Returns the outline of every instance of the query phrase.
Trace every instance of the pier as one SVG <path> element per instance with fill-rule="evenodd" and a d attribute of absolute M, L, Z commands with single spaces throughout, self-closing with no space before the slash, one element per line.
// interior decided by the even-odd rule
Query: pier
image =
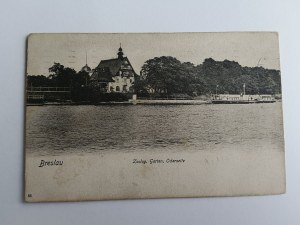
<path fill-rule="evenodd" d="M 27 103 L 32 104 L 42 104 L 46 101 L 52 101 L 63 102 L 71 99 L 71 88 L 69 87 L 36 87 L 31 86 L 26 89 L 27 96 Z"/>

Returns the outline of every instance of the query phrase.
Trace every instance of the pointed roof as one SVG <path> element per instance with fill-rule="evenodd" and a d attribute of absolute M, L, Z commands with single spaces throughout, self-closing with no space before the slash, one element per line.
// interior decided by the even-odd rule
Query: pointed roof
<path fill-rule="evenodd" d="M 91 77 L 92 80 L 95 80 L 105 82 L 111 82 L 113 81 L 112 77 L 116 75 L 120 68 L 122 64 L 122 60 L 118 59 L 111 59 L 107 60 L 101 60 L 99 64 L 95 69 Z"/>
<path fill-rule="evenodd" d="M 120 69 L 124 61 L 127 61 L 131 67 L 134 73 L 135 76 L 136 74 L 132 66 L 127 57 L 123 57 L 123 52 L 120 43 L 120 46 L 118 54 L 118 58 L 109 59 L 105 60 L 101 60 L 97 67 L 95 69 L 91 77 L 91 79 L 96 80 L 102 80 L 109 81 L 107 82 L 113 81 L 112 76 L 116 76 Z"/>
<path fill-rule="evenodd" d="M 119 70 L 123 62 L 123 60 L 116 58 L 115 59 L 101 60 L 98 66 L 96 67 L 100 69 L 101 68 L 105 68 L 105 67 L 109 68 L 109 69 L 112 74 L 112 75 L 116 75 L 116 74 Z M 127 60 L 127 57 L 123 58 L 125 59 L 126 58 Z"/>
<path fill-rule="evenodd" d="M 95 71 L 92 76 L 93 77 L 94 73 L 95 75 L 97 71 L 103 71 L 103 68 L 107 68 L 107 69 L 111 74 L 113 76 L 117 75 L 118 71 L 120 70 L 121 66 L 124 61 L 127 61 L 131 67 L 134 73 L 135 74 L 136 74 L 132 66 L 127 57 L 124 57 L 122 60 L 117 58 L 105 60 L 101 60 L 99 64 L 96 68 Z"/>

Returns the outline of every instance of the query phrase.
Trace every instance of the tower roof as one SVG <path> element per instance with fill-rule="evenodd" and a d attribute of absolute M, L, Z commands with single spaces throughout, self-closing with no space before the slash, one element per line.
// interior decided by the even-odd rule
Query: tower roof
<path fill-rule="evenodd" d="M 120 46 L 118 50 L 118 59 L 123 59 L 123 55 L 124 55 L 121 45 L 121 44 L 120 42 Z"/>
<path fill-rule="evenodd" d="M 91 69 L 87 64 L 83 67 L 82 67 L 81 71 L 90 72 L 91 72 Z"/>
<path fill-rule="evenodd" d="M 82 67 L 81 71 L 90 72 L 91 72 L 91 68 L 88 66 L 87 61 L 87 51 L 86 53 L 86 65 Z"/>

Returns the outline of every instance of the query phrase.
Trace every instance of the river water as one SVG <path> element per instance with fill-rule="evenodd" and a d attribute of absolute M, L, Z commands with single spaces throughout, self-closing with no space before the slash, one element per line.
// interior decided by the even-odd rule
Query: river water
<path fill-rule="evenodd" d="M 102 105 L 94 106 L 90 105 L 72 106 L 27 106 L 26 127 L 26 151 L 33 156 L 75 154 L 79 155 L 118 151 L 122 152 L 159 151 L 177 152 L 188 151 L 226 151 L 227 149 L 241 151 L 261 150 L 266 151 L 283 151 L 284 146 L 283 139 L 283 131 L 281 103 L 238 105 L 159 105 Z"/>

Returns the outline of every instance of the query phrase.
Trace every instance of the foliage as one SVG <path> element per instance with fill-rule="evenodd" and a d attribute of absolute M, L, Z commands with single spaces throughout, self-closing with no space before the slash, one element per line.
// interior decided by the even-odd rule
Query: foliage
<path fill-rule="evenodd" d="M 49 78 L 59 87 L 69 87 L 73 85 L 74 77 L 75 79 L 76 72 L 75 70 L 68 67 L 65 67 L 59 63 L 54 63 L 54 65 L 53 66 L 49 68 L 50 75 Z"/>
<path fill-rule="evenodd" d="M 262 67 L 242 67 L 238 62 L 226 60 L 222 61 L 216 61 L 211 58 L 205 59 L 202 64 L 195 66 L 191 63 L 187 62 L 182 63 L 178 60 L 176 58 L 163 56 L 164 57 L 156 57 L 145 62 L 141 71 L 141 76 L 136 87 L 137 92 L 141 92 L 145 93 L 145 89 L 150 93 L 168 94 L 180 93 L 184 93 L 191 96 L 218 93 L 239 94 L 243 92 L 243 84 L 246 84 L 246 92 L 249 94 L 274 94 L 281 93 L 281 84 L 280 71 L 276 70 L 266 69 Z"/>
<path fill-rule="evenodd" d="M 141 73 L 141 77 L 144 78 L 143 81 L 139 81 L 139 83 L 143 82 L 144 84 L 143 89 L 152 89 L 156 93 L 164 94 L 173 93 L 191 93 L 193 90 L 191 83 L 192 83 L 194 79 L 193 72 L 194 66 L 190 63 L 186 63 L 182 64 L 180 61 L 173 57 L 168 57 L 162 56 L 164 57 L 156 57 L 145 62 L 142 68 Z"/>
<path fill-rule="evenodd" d="M 220 61 L 216 61 L 211 58 L 205 59 L 203 63 L 196 66 L 189 62 L 181 62 L 175 58 L 170 56 L 162 56 L 147 60 L 142 67 L 140 75 L 135 77 L 134 87 L 138 96 L 151 97 L 191 96 L 191 97 L 208 95 L 217 93 L 232 94 L 239 94 L 243 92 L 243 84 L 246 84 L 246 94 L 281 94 L 281 79 L 279 70 L 270 69 L 266 69 L 262 67 L 243 67 L 237 62 L 228 60 Z M 35 76 L 27 75 L 27 87 L 71 87 L 71 100 L 75 102 L 124 101 L 129 100 L 126 95 L 119 93 L 115 93 L 105 94 L 108 84 L 91 82 L 89 74 L 84 71 L 76 72 L 73 68 L 65 67 L 59 63 L 55 63 L 49 68 L 50 76 L 39 75 Z"/>
<path fill-rule="evenodd" d="M 44 87 L 53 86 L 53 82 L 47 77 L 43 75 L 35 75 L 37 76 L 32 75 L 28 75 L 27 78 L 27 86 L 29 87 L 33 86 L 34 87 Z"/>

